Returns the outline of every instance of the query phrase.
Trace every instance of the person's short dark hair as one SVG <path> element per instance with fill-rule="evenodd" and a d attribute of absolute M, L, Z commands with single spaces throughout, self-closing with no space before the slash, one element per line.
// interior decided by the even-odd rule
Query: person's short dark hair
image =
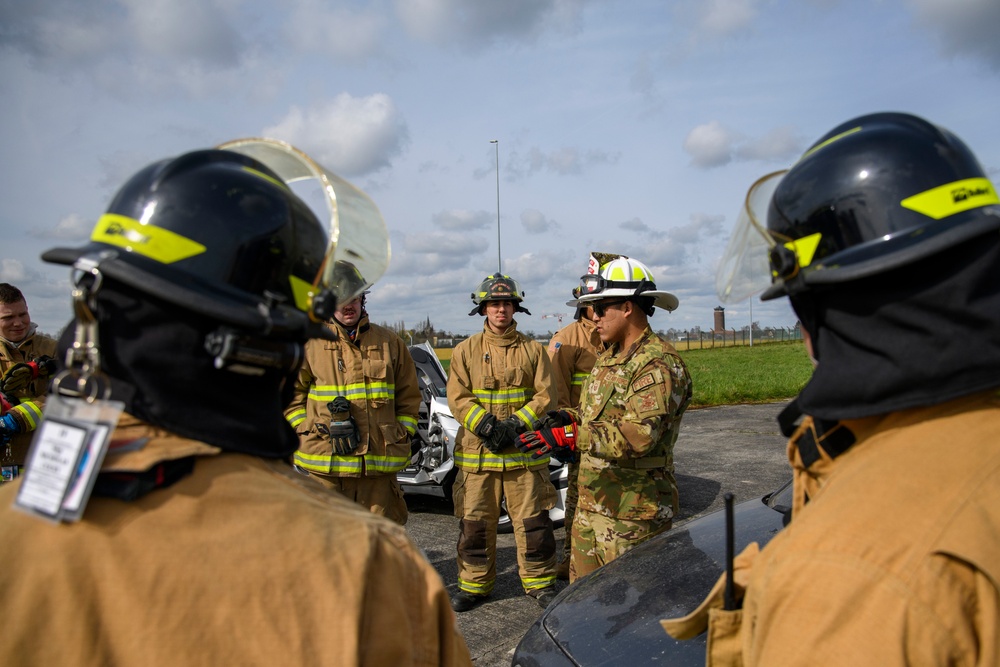
<path fill-rule="evenodd" d="M 8 283 L 0 283 L 0 303 L 5 304 L 12 304 L 22 301 L 26 301 L 21 291 L 16 287 Z"/>

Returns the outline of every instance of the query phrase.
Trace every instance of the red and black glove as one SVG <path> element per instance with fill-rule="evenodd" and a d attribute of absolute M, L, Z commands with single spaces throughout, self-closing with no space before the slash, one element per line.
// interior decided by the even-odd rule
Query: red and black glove
<path fill-rule="evenodd" d="M 25 389 L 38 377 L 47 378 L 56 372 L 57 368 L 56 362 L 52 357 L 42 356 L 34 360 L 15 364 L 8 369 L 0 379 L 0 391 L 9 394 Z"/>
<path fill-rule="evenodd" d="M 576 446 L 577 438 L 577 424 L 571 415 L 564 411 L 553 411 L 548 413 L 539 430 L 527 432 L 518 437 L 518 448 L 525 453 L 531 453 L 533 459 L 537 459 L 549 454 L 564 463 L 575 462 L 578 457 Z"/>

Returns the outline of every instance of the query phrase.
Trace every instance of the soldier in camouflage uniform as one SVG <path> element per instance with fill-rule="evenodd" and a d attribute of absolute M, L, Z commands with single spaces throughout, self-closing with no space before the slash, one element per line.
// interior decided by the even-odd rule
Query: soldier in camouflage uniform
<path fill-rule="evenodd" d="M 581 390 L 595 364 L 597 357 L 604 348 L 593 319 L 593 311 L 590 306 L 578 305 L 574 317 L 575 321 L 559 330 L 552 338 L 548 347 L 548 353 L 553 366 L 554 379 L 557 389 L 557 409 L 577 408 L 580 404 Z M 571 547 L 571 529 L 579 496 L 578 486 L 579 470 L 579 460 L 572 460 L 567 465 L 568 484 L 565 502 L 565 519 L 566 537 L 564 541 L 562 557 L 556 568 L 556 576 L 560 579 L 568 579 Z M 599 272 L 599 253 L 593 253 L 588 264 L 588 275 Z M 575 289 L 573 294 L 576 298 L 578 294 Z"/>
<path fill-rule="evenodd" d="M 599 274 L 584 276 L 576 303 L 593 306 L 596 328 L 606 347 L 583 387 L 580 408 L 548 413 L 543 429 L 519 437 L 520 448 L 541 456 L 551 452 L 560 458 L 580 454 L 579 500 L 572 528 L 571 581 L 590 573 L 641 542 L 670 528 L 679 505 L 673 465 L 673 449 L 683 414 L 693 395 L 689 372 L 672 346 L 654 334 L 647 321 L 656 306 L 672 312 L 679 304 L 675 295 L 657 290 L 651 272 L 644 264 L 624 256 L 602 264 Z"/>

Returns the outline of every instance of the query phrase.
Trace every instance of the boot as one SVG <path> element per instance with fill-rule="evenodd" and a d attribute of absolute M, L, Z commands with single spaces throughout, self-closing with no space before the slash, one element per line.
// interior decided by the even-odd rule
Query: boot
<path fill-rule="evenodd" d="M 525 594 L 533 598 L 541 608 L 545 609 L 556 596 L 556 592 L 554 586 L 549 586 L 543 588 L 531 590 Z"/>
<path fill-rule="evenodd" d="M 569 580 L 569 568 L 570 560 L 568 556 L 567 556 L 557 564 L 556 569 L 556 578 L 560 580 Z"/>
<path fill-rule="evenodd" d="M 464 612 L 472 609 L 482 602 L 486 599 L 486 595 L 477 595 L 462 591 L 458 591 L 450 600 L 452 608 L 456 613 Z"/>

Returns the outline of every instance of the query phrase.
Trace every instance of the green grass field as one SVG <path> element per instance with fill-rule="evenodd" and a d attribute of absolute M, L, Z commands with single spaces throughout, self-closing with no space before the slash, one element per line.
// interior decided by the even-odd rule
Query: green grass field
<path fill-rule="evenodd" d="M 679 352 L 690 372 L 693 383 L 692 406 L 704 406 L 767 402 L 792 398 L 799 393 L 811 377 L 813 367 L 801 341 L 762 344 L 751 347 L 734 347 L 684 351 Z"/>
<path fill-rule="evenodd" d="M 708 406 L 767 402 L 793 398 L 805 385 L 811 376 L 813 368 L 801 341 L 759 344 L 749 347 L 722 347 L 678 351 L 692 375 L 693 387 L 692 406 L 704 407 Z M 450 363 L 452 349 L 444 348 L 435 350 L 447 372 Z"/>

